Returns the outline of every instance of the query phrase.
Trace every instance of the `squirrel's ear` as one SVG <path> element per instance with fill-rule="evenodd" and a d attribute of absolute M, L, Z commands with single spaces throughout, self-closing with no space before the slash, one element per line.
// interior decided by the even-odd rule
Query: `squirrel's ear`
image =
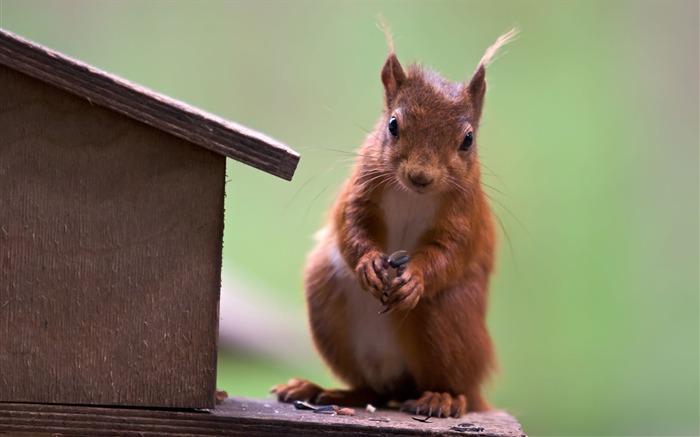
<path fill-rule="evenodd" d="M 387 103 L 391 102 L 406 79 L 405 73 L 394 52 L 392 51 L 388 56 L 381 73 L 381 79 L 385 89 L 385 95 Z"/>
<path fill-rule="evenodd" d="M 469 101 L 475 114 L 476 119 L 480 116 L 483 105 L 486 90 L 487 86 L 486 81 L 486 76 L 485 65 L 480 63 L 469 82 L 467 86 L 468 101 Z"/>
<path fill-rule="evenodd" d="M 477 117 L 480 115 L 483 104 L 486 89 L 485 68 L 499 49 L 504 45 L 513 40 L 518 34 L 518 30 L 514 28 L 499 37 L 493 45 L 488 48 L 479 63 L 466 88 L 468 96 Z"/>

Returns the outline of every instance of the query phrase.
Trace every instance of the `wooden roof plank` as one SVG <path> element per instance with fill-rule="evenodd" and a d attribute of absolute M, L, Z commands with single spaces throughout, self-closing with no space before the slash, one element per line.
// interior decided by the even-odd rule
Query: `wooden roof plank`
<path fill-rule="evenodd" d="M 281 143 L 260 133 L 195 108 L 174 99 L 170 98 L 24 39 L 0 28 L 0 63 L 35 78 L 82 97 L 94 104 L 100 105 L 210 150 L 290 181 L 299 162 L 299 154 Z"/>

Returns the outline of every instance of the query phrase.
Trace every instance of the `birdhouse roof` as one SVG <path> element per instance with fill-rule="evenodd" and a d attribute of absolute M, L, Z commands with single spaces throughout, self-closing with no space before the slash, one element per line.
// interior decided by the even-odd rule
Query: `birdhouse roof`
<path fill-rule="evenodd" d="M 91 103 L 100 105 L 207 149 L 291 181 L 299 159 L 298 153 L 281 143 L 260 133 L 170 98 L 84 63 L 22 38 L 0 28 L 0 64 L 8 67 L 86 99 Z"/>

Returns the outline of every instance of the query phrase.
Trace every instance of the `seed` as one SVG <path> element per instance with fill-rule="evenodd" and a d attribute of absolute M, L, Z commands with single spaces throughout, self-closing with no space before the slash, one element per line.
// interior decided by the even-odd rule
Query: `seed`
<path fill-rule="evenodd" d="M 303 410 L 315 410 L 316 408 L 307 403 L 302 401 L 297 400 L 293 402 L 293 404 L 296 409 Z"/>
<path fill-rule="evenodd" d="M 409 252 L 404 250 L 400 250 L 391 254 L 388 259 L 388 264 L 393 268 L 398 268 L 410 260 L 410 256 Z"/>
<path fill-rule="evenodd" d="M 329 405 L 325 406 L 319 407 L 313 410 L 314 413 L 323 414 L 329 414 L 333 415 L 337 413 L 340 409 L 339 406 L 335 405 Z"/>

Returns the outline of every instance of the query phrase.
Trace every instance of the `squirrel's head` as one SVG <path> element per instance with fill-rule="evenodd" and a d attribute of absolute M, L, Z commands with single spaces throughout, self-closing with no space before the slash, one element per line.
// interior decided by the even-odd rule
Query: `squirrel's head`
<path fill-rule="evenodd" d="M 381 163 L 393 171 L 401 186 L 418 193 L 437 193 L 448 189 L 469 190 L 470 182 L 478 182 L 479 175 L 477 155 L 477 132 L 482 111 L 486 89 L 486 65 L 501 46 L 513 39 L 518 31 L 512 30 L 502 36 L 487 50 L 470 79 L 463 83 L 452 83 L 433 71 L 413 64 L 404 71 L 392 48 L 380 74 L 385 93 L 385 103 L 384 112 L 374 134 L 382 144 Z"/>

